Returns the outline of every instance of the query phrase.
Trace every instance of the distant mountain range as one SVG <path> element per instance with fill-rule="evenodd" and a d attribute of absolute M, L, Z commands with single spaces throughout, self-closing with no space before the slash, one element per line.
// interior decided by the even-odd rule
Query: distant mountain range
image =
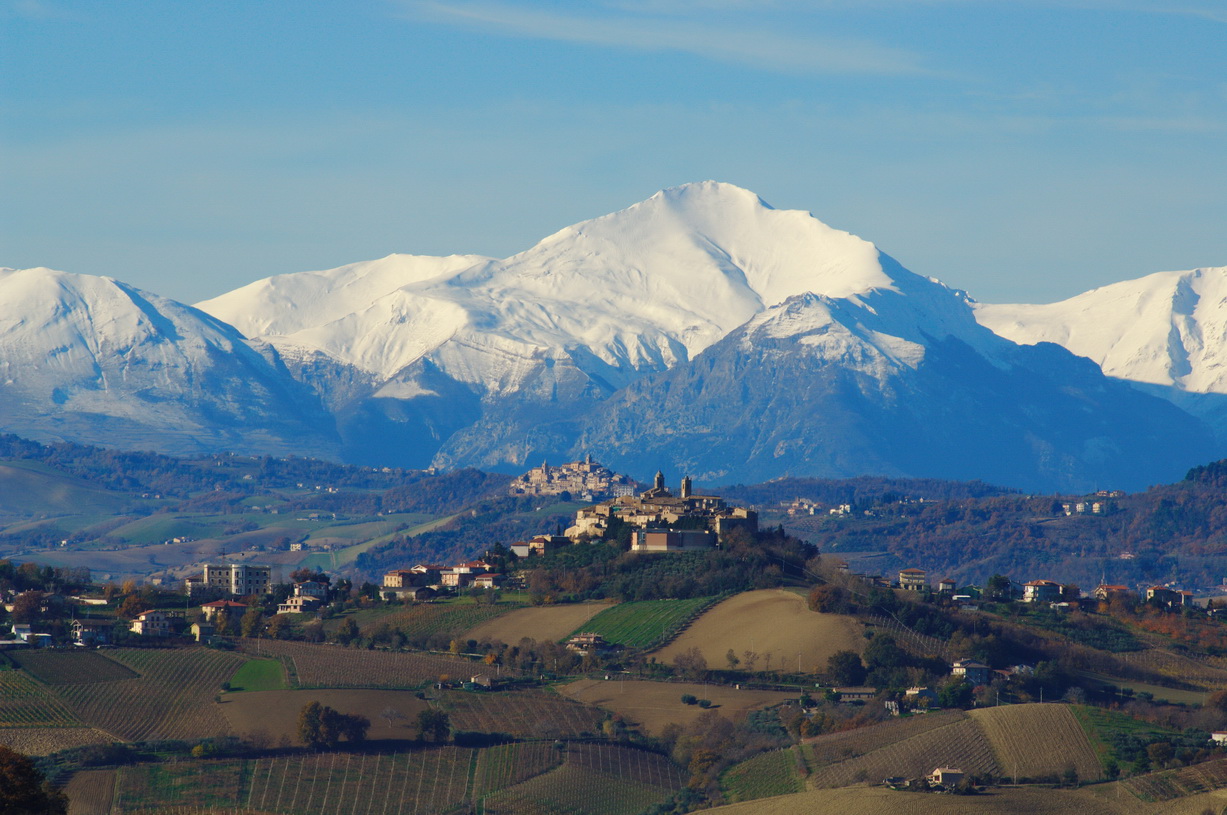
<path fill-rule="evenodd" d="M 774 210 L 750 191 L 706 181 L 665 190 L 625 210 L 566 228 L 512 258 L 394 256 L 327 270 L 264 279 L 191 308 L 109 280 L 37 269 L 0 270 L 0 429 L 29 436 L 180 453 L 234 449 L 413 467 L 469 465 L 507 471 L 590 452 L 614 469 L 644 478 L 659 467 L 713 483 L 792 476 L 842 477 L 869 474 L 987 480 L 1033 490 L 1136 487 L 1174 478 L 1220 451 L 1204 391 L 1227 390 L 1227 375 L 1215 372 L 1212 324 L 1210 300 L 1226 269 L 1174 274 L 1170 310 L 1156 305 L 1165 289 L 1157 282 L 1140 286 L 1147 308 L 1113 310 L 1110 297 L 1072 306 L 984 306 L 936 281 L 915 275 L 868 242 L 825 225 L 806 212 Z M 1182 343 L 1155 346 L 1165 318 Z M 1170 364 L 1129 364 L 1166 351 Z M 1203 303 L 1199 314 L 1182 291 L 1194 291 Z M 1089 308 L 1095 328 L 1079 323 Z"/>

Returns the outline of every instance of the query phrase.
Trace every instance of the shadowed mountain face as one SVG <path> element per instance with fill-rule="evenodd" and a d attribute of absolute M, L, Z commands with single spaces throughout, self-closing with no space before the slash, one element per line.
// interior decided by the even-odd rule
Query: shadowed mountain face
<path fill-rule="evenodd" d="M 614 468 L 639 473 L 654 465 L 695 474 L 704 481 L 765 480 L 786 474 L 843 477 L 869 472 L 966 480 L 974 478 L 1036 490 L 1084 491 L 1108 485 L 1134 489 L 1160 478 L 1178 479 L 1186 462 L 1202 458 L 1210 440 L 1204 426 L 1171 405 L 1104 377 L 1094 365 L 1050 344 L 1026 348 L 1000 343 L 991 359 L 955 335 L 929 341 L 913 365 L 888 357 L 888 350 L 822 319 L 793 334 L 782 330 L 774 317 L 740 329 L 689 363 L 643 379 L 619 393 L 590 418 L 577 449 L 593 449 Z M 827 303 L 805 297 L 787 301 L 778 312 L 818 312 L 828 317 Z M 832 345 L 841 346 L 838 356 L 829 353 Z"/>
<path fill-rule="evenodd" d="M 744 189 L 706 181 L 666 190 L 623 211 L 568 227 L 511 258 L 395 256 L 336 269 L 267 278 L 199 305 L 203 312 L 106 281 L 86 286 L 81 279 L 45 270 L 3 273 L 29 290 L 12 289 L 9 309 L 0 309 L 0 359 L 8 359 L 1 428 L 34 436 L 182 453 L 226 449 L 342 457 L 350 463 L 522 470 L 528 463 L 591 452 L 641 478 L 664 464 L 714 482 L 796 476 L 902 475 L 977 478 L 1039 490 L 1142 486 L 1171 477 L 1217 454 L 1204 427 L 1181 410 L 1104 377 L 1096 366 L 1052 344 L 1023 348 L 980 325 L 966 295 L 908 271 L 869 242 L 827 226 L 808 213 L 775 210 Z M 73 296 L 52 296 L 37 287 L 71 279 Z"/>

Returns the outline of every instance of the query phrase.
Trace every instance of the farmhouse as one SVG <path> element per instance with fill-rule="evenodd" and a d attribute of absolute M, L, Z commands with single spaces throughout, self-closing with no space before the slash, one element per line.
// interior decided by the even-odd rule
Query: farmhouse
<path fill-rule="evenodd" d="M 957 584 L 955 580 L 951 578 L 946 578 L 939 581 L 938 586 L 939 593 L 944 594 L 952 595 L 956 592 Z"/>
<path fill-rule="evenodd" d="M 224 612 L 232 618 L 240 616 L 246 612 L 247 608 L 246 604 L 225 600 L 220 600 L 201 605 L 201 612 L 206 620 L 212 621 L 218 613 Z"/>
<path fill-rule="evenodd" d="M 1146 589 L 1145 594 L 1145 600 L 1169 607 L 1188 606 L 1193 606 L 1193 597 L 1192 592 L 1169 588 L 1161 586 L 1153 586 Z"/>
<path fill-rule="evenodd" d="M 1131 591 L 1128 586 L 1122 585 L 1101 584 L 1093 591 L 1093 595 L 1096 599 L 1103 600 L 1108 600 L 1115 596 L 1124 596 L 1130 594 Z"/>
<path fill-rule="evenodd" d="M 321 606 L 321 602 L 318 598 L 306 596 L 293 596 L 288 598 L 285 602 L 278 605 L 278 614 L 292 614 L 311 613 L 315 611 Z"/>
<path fill-rule="evenodd" d="M 1211 734 L 1211 740 L 1217 745 L 1227 745 L 1227 731 L 1213 731 Z"/>
<path fill-rule="evenodd" d="M 573 543 L 571 539 L 564 536 L 539 535 L 526 542 L 513 543 L 509 548 L 517 557 L 542 556 L 558 550 Z"/>
<path fill-rule="evenodd" d="M 877 696 L 877 691 L 874 687 L 858 686 L 852 686 L 850 687 L 836 687 L 832 689 L 834 693 L 838 694 L 838 701 L 842 703 L 865 702 L 870 701 Z"/>
<path fill-rule="evenodd" d="M 916 568 L 909 568 L 900 571 L 898 574 L 898 582 L 901 589 L 912 591 L 924 591 L 927 587 L 926 571 Z"/>
<path fill-rule="evenodd" d="M 957 785 L 962 782 L 966 775 L 961 769 L 947 768 L 935 768 L 929 776 L 928 779 L 931 783 L 945 787 L 952 787 Z"/>
<path fill-rule="evenodd" d="M 172 615 L 164 611 L 159 610 L 143 611 L 131 624 L 131 632 L 143 636 L 169 636 L 172 632 Z"/>
<path fill-rule="evenodd" d="M 988 681 L 992 673 L 990 666 L 970 659 L 966 659 L 953 662 L 950 673 L 955 676 L 961 676 L 967 681 L 975 685 L 983 684 Z"/>
<path fill-rule="evenodd" d="M 293 595 L 296 597 L 308 597 L 316 599 L 322 602 L 326 600 L 328 595 L 328 586 L 324 583 L 316 581 L 303 581 L 293 585 Z"/>
<path fill-rule="evenodd" d="M 600 653 L 610 649 L 610 645 L 600 633 L 584 632 L 571 637 L 565 644 L 567 650 L 577 653 Z"/>
<path fill-rule="evenodd" d="M 1034 580 L 1023 585 L 1023 602 L 1031 603 L 1046 602 L 1057 602 L 1061 600 L 1063 588 L 1061 584 L 1048 580 Z"/>
<path fill-rule="evenodd" d="M 700 527 L 719 536 L 737 527 L 757 531 L 757 512 L 741 507 L 730 507 L 718 496 L 694 494 L 690 476 L 683 477 L 679 495 L 675 496 L 664 484 L 664 475 L 659 471 L 655 477 L 653 487 L 635 496 L 611 499 L 597 505 L 580 509 L 576 514 L 575 523 L 565 531 L 566 537 L 573 541 L 588 537 L 601 537 L 608 531 L 611 519 L 616 519 L 638 529 L 671 529 L 679 525 L 691 529 Z"/>
<path fill-rule="evenodd" d="M 108 644 L 110 635 L 110 627 L 101 623 L 89 622 L 74 619 L 71 624 L 71 631 L 75 644 L 85 646 Z"/>
<path fill-rule="evenodd" d="M 215 632 L 215 628 L 211 623 L 205 622 L 195 622 L 190 626 L 189 630 L 192 637 L 196 642 L 208 642 Z"/>
<path fill-rule="evenodd" d="M 422 573 L 407 569 L 390 570 L 384 574 L 382 583 L 384 588 L 408 588 L 415 585 L 424 585 L 426 581 Z"/>

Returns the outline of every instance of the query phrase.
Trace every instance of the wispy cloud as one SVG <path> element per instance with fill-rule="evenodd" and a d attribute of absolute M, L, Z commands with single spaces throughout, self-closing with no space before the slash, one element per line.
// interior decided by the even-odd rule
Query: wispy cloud
<path fill-rule="evenodd" d="M 923 65 L 917 54 L 868 41 L 785 33 L 765 27 L 746 25 L 744 20 L 715 21 L 685 16 L 652 16 L 627 11 L 579 14 L 533 9 L 502 2 L 410 2 L 403 3 L 406 13 L 415 18 L 513 36 L 589 44 L 614 48 L 677 52 L 779 72 L 893 75 L 937 74 Z"/>

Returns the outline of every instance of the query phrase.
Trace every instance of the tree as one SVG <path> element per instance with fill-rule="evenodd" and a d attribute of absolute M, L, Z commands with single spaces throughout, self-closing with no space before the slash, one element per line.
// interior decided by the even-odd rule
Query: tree
<path fill-rule="evenodd" d="M 43 774 L 29 757 L 0 745 L 0 812 L 4 815 L 62 815 L 67 812 L 67 800 L 64 795 L 49 785 Z"/>
<path fill-rule="evenodd" d="M 700 650 L 695 646 L 678 654 L 674 659 L 674 667 L 688 678 L 695 680 L 702 678 L 707 672 L 708 666 L 706 659 Z"/>
<path fill-rule="evenodd" d="M 729 670 L 734 670 L 737 668 L 741 661 L 736 655 L 735 651 L 731 648 L 729 648 L 725 657 L 728 664 Z"/>
<path fill-rule="evenodd" d="M 317 701 L 313 701 L 306 704 L 300 711 L 297 734 L 300 741 L 307 746 L 316 747 L 322 743 L 323 713 L 323 706 Z"/>
<path fill-rule="evenodd" d="M 447 712 L 431 709 L 426 709 L 419 712 L 417 724 L 419 741 L 429 739 L 436 742 L 446 742 L 450 732 L 450 722 Z"/>
<path fill-rule="evenodd" d="M 847 650 L 842 650 L 831 655 L 828 660 L 828 671 L 834 684 L 841 686 L 859 686 L 864 682 L 867 673 L 859 655 L 855 651 Z"/>
<path fill-rule="evenodd" d="M 240 623 L 241 633 L 243 637 L 250 638 L 258 634 L 263 620 L 263 615 L 260 609 L 255 606 L 251 606 L 242 618 Z"/>
<path fill-rule="evenodd" d="M 398 710 L 388 705 L 380 714 L 380 717 L 386 720 L 390 730 L 393 726 L 393 722 L 405 718 L 404 714 Z"/>
<path fill-rule="evenodd" d="M 993 574 L 986 583 L 985 592 L 988 597 L 988 599 L 1001 602 L 1011 600 L 1013 595 L 1010 578 L 1000 574 Z"/>

